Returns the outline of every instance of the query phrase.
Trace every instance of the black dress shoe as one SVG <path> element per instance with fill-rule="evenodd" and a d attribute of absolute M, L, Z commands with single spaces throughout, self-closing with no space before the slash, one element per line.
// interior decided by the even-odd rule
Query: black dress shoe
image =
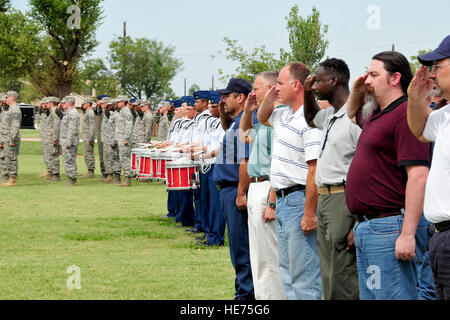
<path fill-rule="evenodd" d="M 194 227 L 192 228 L 184 230 L 187 232 L 191 232 L 195 234 L 205 232 L 202 230 L 198 229 Z"/>
<path fill-rule="evenodd" d="M 213 244 L 206 240 L 202 241 L 197 242 L 197 245 L 208 247 L 213 247 L 217 245 Z"/>
<path fill-rule="evenodd" d="M 206 239 L 206 235 L 205 235 L 201 237 L 196 237 L 195 240 L 200 241 L 204 241 Z"/>

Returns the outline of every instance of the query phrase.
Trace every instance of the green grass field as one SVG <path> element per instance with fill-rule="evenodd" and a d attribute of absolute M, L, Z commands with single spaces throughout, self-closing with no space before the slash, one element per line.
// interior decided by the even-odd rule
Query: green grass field
<path fill-rule="evenodd" d="M 1 205 L 0 234 L 0 299 L 85 299 L 218 300 L 232 300 L 234 292 L 234 272 L 230 260 L 228 247 L 206 248 L 197 246 L 193 235 L 175 227 L 174 222 L 159 218 L 166 213 L 167 194 L 164 186 L 159 183 L 140 183 L 133 181 L 133 188 L 121 188 L 103 183 L 96 179 L 79 178 L 76 187 L 64 187 L 66 177 L 61 169 L 62 179 L 61 183 L 50 183 L 39 177 L 44 171 L 40 142 L 22 141 L 19 160 L 19 188 L 0 188 Z M 67 285 L 69 267 L 74 265 L 80 268 L 81 289 L 70 290 Z M 86 172 L 83 157 L 78 158 L 78 174 Z M 35 137 L 35 132 L 27 131 L 28 137 Z"/>

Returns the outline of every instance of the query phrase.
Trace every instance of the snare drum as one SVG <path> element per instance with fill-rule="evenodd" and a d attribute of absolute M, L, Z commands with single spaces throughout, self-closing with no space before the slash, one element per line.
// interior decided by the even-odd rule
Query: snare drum
<path fill-rule="evenodd" d="M 137 178 L 140 180 L 147 180 L 152 178 L 152 169 L 151 152 L 147 149 L 140 149 L 140 151 L 137 157 L 139 159 L 137 163 Z"/>
<path fill-rule="evenodd" d="M 131 165 L 130 163 L 131 171 L 135 173 L 136 173 L 138 167 L 139 157 L 139 156 L 141 149 L 137 148 L 135 148 L 131 150 Z"/>
<path fill-rule="evenodd" d="M 175 152 L 162 152 L 157 155 L 156 157 L 156 154 L 154 159 L 152 154 L 153 176 L 154 180 L 160 180 L 165 181 L 166 179 L 166 168 L 167 164 L 175 160 L 179 159 L 183 156 L 179 153 Z"/>
<path fill-rule="evenodd" d="M 185 190 L 196 189 L 200 186 L 199 171 L 199 167 L 191 160 L 187 158 L 182 158 L 177 160 L 171 161 L 166 164 L 166 175 L 167 179 L 166 183 L 167 187 L 167 190 Z"/>

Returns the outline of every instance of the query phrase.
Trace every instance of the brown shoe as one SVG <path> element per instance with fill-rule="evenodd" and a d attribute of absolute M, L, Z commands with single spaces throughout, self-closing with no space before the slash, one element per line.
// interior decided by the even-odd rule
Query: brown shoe
<path fill-rule="evenodd" d="M 50 173 L 50 172 L 46 170 L 46 173 L 45 173 L 41 175 L 40 176 L 40 177 L 48 180 L 52 177 L 52 173 Z"/>
<path fill-rule="evenodd" d="M 17 179 L 16 177 L 10 177 L 8 181 L 2 184 L 3 187 L 13 187 L 18 186 Z"/>
<path fill-rule="evenodd" d="M 113 180 L 113 176 L 110 174 L 109 173 L 103 181 L 107 183 L 111 183 Z"/>
<path fill-rule="evenodd" d="M 114 177 L 113 181 L 110 183 L 115 184 L 121 184 L 121 175 L 119 174 L 115 174 Z"/>

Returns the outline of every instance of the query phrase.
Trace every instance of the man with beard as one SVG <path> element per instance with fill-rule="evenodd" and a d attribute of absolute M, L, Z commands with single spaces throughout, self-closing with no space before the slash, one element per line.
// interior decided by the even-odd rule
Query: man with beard
<path fill-rule="evenodd" d="M 90 178 L 94 178 L 95 166 L 95 156 L 94 151 L 95 141 L 96 117 L 94 111 L 92 107 L 93 101 L 89 98 L 85 99 L 81 107 L 84 113 L 82 125 L 82 133 L 84 148 L 84 158 L 87 170 L 87 173 L 83 174 L 82 177 Z"/>
<path fill-rule="evenodd" d="M 285 300 L 286 298 L 279 270 L 277 235 L 275 221 L 276 199 L 276 192 L 271 188 L 270 181 L 271 151 L 273 140 L 273 129 L 258 123 L 253 126 L 253 115 L 257 110 L 258 106 L 261 105 L 268 90 L 277 84 L 278 72 L 272 71 L 259 73 L 255 78 L 252 91 L 247 99 L 240 125 L 240 138 L 243 143 L 253 142 L 253 147 L 249 157 L 248 172 L 250 179 L 250 184 L 248 194 L 248 226 L 251 266 L 256 300 Z"/>
<path fill-rule="evenodd" d="M 227 225 L 231 261 L 235 270 L 236 277 L 235 282 L 235 300 L 254 300 L 254 290 L 250 263 L 248 230 L 247 193 L 250 182 L 247 171 L 250 146 L 239 141 L 238 131 L 245 103 L 248 95 L 251 91 L 251 85 L 243 79 L 232 78 L 229 82 L 227 88 L 217 92 L 222 95 L 221 109 L 221 115 L 222 127 L 226 132 L 218 155 L 213 174 L 213 179 L 220 190 L 220 198 L 222 209 Z M 232 119 L 231 124 L 227 122 L 229 115 Z"/>
<path fill-rule="evenodd" d="M 275 136 L 272 151 L 271 171 L 270 176 L 271 186 L 275 189 L 277 198 L 276 209 L 276 226 L 278 239 L 280 272 L 286 295 L 289 300 L 322 300 L 320 269 L 317 244 L 317 218 L 316 213 L 318 196 L 315 181 L 316 162 L 320 152 L 320 130 L 309 127 L 304 116 L 303 99 L 303 86 L 311 70 L 301 62 L 295 62 L 283 67 L 279 74 L 277 85 L 271 88 L 266 95 L 264 101 L 258 109 L 258 121 L 264 125 L 273 127 Z M 288 106 L 283 108 L 275 108 L 275 101 Z"/>
<path fill-rule="evenodd" d="M 323 295 L 325 300 L 359 300 L 358 283 L 358 276 L 356 264 L 356 255 L 353 242 L 353 228 L 355 220 L 349 211 L 345 202 L 345 186 L 347 178 L 347 173 L 356 150 L 361 129 L 349 119 L 346 113 L 346 104 L 350 92 L 348 83 L 350 78 L 350 72 L 346 63 L 339 59 L 328 59 L 320 64 L 315 75 L 309 76 L 305 83 L 304 90 L 304 105 L 305 117 L 309 125 L 323 130 L 323 136 L 321 144 L 321 153 L 317 161 L 316 180 L 319 195 L 318 206 L 318 243 Z M 321 101 L 329 102 L 330 108 L 322 110 L 314 95 Z"/>
<path fill-rule="evenodd" d="M 422 217 L 425 184 L 430 163 L 430 145 L 418 141 L 411 132 L 407 123 L 407 90 L 412 78 L 409 62 L 402 54 L 392 51 L 378 53 L 373 57 L 367 74 L 356 80 L 347 104 L 347 113 L 362 129 L 356 152 L 349 170 L 346 188 L 346 201 L 349 209 L 357 221 L 354 230 L 359 280 L 360 299 L 365 300 L 381 299 L 386 300 L 415 300 L 419 298 L 418 273 L 415 258 L 417 252 L 426 252 L 427 221 Z"/>
<path fill-rule="evenodd" d="M 429 252 L 434 279 L 437 299 L 444 300 L 450 300 L 450 256 L 449 252 L 450 242 L 450 203 L 448 195 L 449 175 L 449 158 L 450 150 L 448 146 L 449 136 L 449 119 L 450 105 L 445 106 L 433 112 L 428 107 L 431 101 L 430 97 L 433 93 L 433 84 L 435 88 L 434 94 L 440 96 L 444 99 L 450 100 L 450 35 L 444 39 L 435 51 L 418 56 L 419 61 L 424 65 L 416 72 L 416 76 L 412 81 L 408 91 L 409 96 L 408 105 L 408 124 L 414 135 L 422 141 L 431 141 L 435 142 L 432 166 L 426 186 L 424 212 L 427 220 L 434 224 L 434 232 L 429 245 Z M 427 67 L 432 67 L 430 75 Z"/>

